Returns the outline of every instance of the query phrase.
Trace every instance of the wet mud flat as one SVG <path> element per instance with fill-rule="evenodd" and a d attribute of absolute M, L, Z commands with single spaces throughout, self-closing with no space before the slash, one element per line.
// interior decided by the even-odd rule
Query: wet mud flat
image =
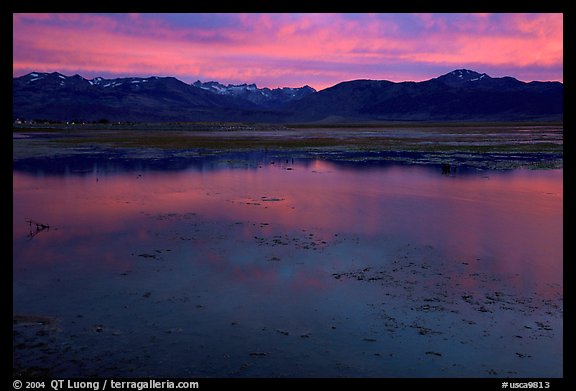
<path fill-rule="evenodd" d="M 288 146 L 285 133 L 299 130 L 274 129 L 249 145 L 238 140 L 255 130 L 246 128 L 208 136 L 186 132 L 162 141 L 159 132 L 120 134 L 76 134 L 74 129 L 68 134 L 23 133 L 14 140 L 14 199 L 13 374 L 42 377 L 504 377 L 563 377 L 563 304 L 561 234 L 561 183 L 547 181 L 546 169 L 562 167 L 561 132 L 541 130 L 541 139 L 552 138 L 553 142 L 516 147 L 491 146 L 482 151 L 437 144 L 443 150 L 390 146 L 390 134 L 377 136 L 381 143 L 368 147 L 374 140 L 367 132 L 360 142 L 349 143 L 352 129 L 344 129 L 329 146 L 312 132 Z M 417 139 L 446 137 L 425 129 L 403 134 Z M 31 236 L 27 217 L 48 225 Z M 494 130 L 477 130 L 477 134 L 492 134 Z"/>

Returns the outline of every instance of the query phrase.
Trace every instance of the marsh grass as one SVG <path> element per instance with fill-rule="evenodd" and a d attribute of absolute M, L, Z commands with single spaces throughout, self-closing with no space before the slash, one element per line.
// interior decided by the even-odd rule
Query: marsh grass
<path fill-rule="evenodd" d="M 180 150 L 185 149 L 253 149 L 276 148 L 284 149 L 341 148 L 353 150 L 392 151 L 453 152 L 457 151 L 477 153 L 498 152 L 541 152 L 562 153 L 563 147 L 560 134 L 557 139 L 539 137 L 537 131 L 533 134 L 520 138 L 515 134 L 506 134 L 494 138 L 493 131 L 487 135 L 479 133 L 462 137 L 462 132 L 451 134 L 427 134 L 421 137 L 412 135 L 405 137 L 383 133 L 364 135 L 355 135 L 351 132 L 332 134 L 315 132 L 309 135 L 306 131 L 294 132 L 281 132 L 258 134 L 236 134 L 232 132 L 215 132 L 211 134 L 206 133 L 162 131 L 134 131 L 65 132 L 62 137 L 50 138 L 50 142 L 69 146 L 98 145 L 115 148 L 154 148 Z"/>

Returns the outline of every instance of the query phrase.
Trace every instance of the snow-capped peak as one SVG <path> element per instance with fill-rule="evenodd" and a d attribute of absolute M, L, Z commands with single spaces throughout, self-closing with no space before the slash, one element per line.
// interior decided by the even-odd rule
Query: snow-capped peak
<path fill-rule="evenodd" d="M 481 74 L 475 71 L 470 70 L 466 69 L 457 69 L 437 78 L 439 80 L 445 83 L 456 86 L 458 85 L 462 85 L 462 83 L 477 82 L 485 80 L 491 78 L 485 73 Z"/>
<path fill-rule="evenodd" d="M 481 75 L 477 72 L 466 69 L 459 69 L 451 72 L 448 74 L 461 79 L 465 79 L 470 80 L 470 79 L 479 77 Z"/>

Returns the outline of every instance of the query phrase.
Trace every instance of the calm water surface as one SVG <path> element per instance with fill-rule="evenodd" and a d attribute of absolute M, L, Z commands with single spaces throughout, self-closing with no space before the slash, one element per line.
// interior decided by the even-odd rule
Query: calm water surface
<path fill-rule="evenodd" d="M 342 164 L 321 160 L 275 161 L 266 159 L 185 166 L 170 170 L 150 169 L 146 164 L 128 169 L 104 161 L 80 170 L 67 166 L 51 172 L 39 166 L 13 172 L 14 315 L 50 317 L 50 327 L 27 322 L 18 323 L 14 352 L 15 366 L 40 368 L 54 375 L 85 376 L 332 377 L 336 376 L 373 377 L 562 377 L 562 237 L 562 170 L 459 171 L 444 176 L 438 166 L 362 165 Z M 50 225 L 49 229 L 37 230 L 26 218 Z"/>

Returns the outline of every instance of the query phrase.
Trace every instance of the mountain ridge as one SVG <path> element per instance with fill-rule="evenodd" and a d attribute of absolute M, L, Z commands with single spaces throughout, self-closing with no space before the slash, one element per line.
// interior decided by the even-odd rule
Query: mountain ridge
<path fill-rule="evenodd" d="M 298 88 L 284 87 L 271 89 L 266 87 L 259 89 L 255 83 L 249 84 L 245 83 L 241 84 L 232 84 L 224 85 L 216 81 L 202 82 L 198 80 L 190 85 L 213 92 L 217 94 L 237 96 L 262 106 L 267 107 L 279 107 L 288 102 L 294 100 L 299 99 L 307 95 L 318 91 L 307 85 Z"/>
<path fill-rule="evenodd" d="M 13 79 L 13 119 L 84 120 L 96 120 L 104 118 L 114 121 L 150 122 L 195 121 L 291 122 L 378 121 L 394 120 L 407 121 L 470 121 L 561 120 L 563 115 L 563 84 L 559 82 L 524 82 L 508 76 L 493 78 L 487 74 L 465 69 L 457 69 L 440 76 L 420 82 L 359 79 L 341 82 L 318 92 L 307 85 L 297 88 L 259 88 L 254 84 L 222 84 L 216 81 L 186 83 L 172 76 L 131 77 L 108 79 L 101 77 L 86 79 L 79 75 L 66 76 L 58 72 L 32 72 Z"/>

